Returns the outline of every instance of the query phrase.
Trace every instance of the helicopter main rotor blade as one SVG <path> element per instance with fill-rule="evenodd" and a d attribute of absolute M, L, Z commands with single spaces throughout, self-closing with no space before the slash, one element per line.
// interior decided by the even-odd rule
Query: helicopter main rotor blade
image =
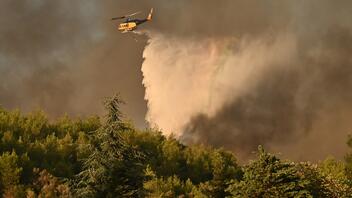
<path fill-rule="evenodd" d="M 110 20 L 115 20 L 122 19 L 136 15 L 142 12 L 139 12 L 141 11 L 137 12 L 136 12 L 132 14 L 119 17 L 110 18 L 112 19 Z"/>
<path fill-rule="evenodd" d="M 111 20 L 115 20 L 122 19 L 126 18 L 126 16 L 120 16 L 122 17 L 117 17 L 111 18 Z"/>
<path fill-rule="evenodd" d="M 142 12 L 140 11 L 134 13 L 133 14 L 127 15 L 126 16 L 126 17 L 130 17 L 138 14 Z"/>

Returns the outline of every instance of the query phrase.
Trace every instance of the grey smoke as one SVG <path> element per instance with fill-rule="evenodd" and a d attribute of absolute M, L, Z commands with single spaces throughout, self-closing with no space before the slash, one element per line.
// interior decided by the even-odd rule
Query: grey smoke
<path fill-rule="evenodd" d="M 351 3 L 347 1 L 332 3 L 328 1 L 318 1 L 287 3 L 268 1 L 262 3 L 235 1 L 230 2 L 224 1 L 225 8 L 219 5 L 219 12 L 206 20 L 206 24 L 198 18 L 199 23 L 188 24 L 187 20 L 181 21 L 188 26 L 189 34 L 181 28 L 170 34 L 166 32 L 158 33 L 150 32 L 150 42 L 144 53 L 145 61 L 142 67 L 148 107 L 147 120 L 165 130 L 165 134 L 173 133 L 186 143 L 203 143 L 234 150 L 242 158 L 248 158 L 260 143 L 273 151 L 298 160 L 315 160 L 322 159 L 328 155 L 334 155 L 340 159 L 346 151 L 345 142 L 351 127 L 348 120 L 352 112 L 349 104 L 351 100 L 352 77 L 350 51 L 352 46 L 351 39 L 350 11 Z M 207 9 L 195 8 L 195 19 L 200 13 L 206 15 Z M 208 1 L 203 4 L 213 6 L 212 1 Z M 185 10 L 193 4 L 184 5 Z M 233 17 L 241 13 L 242 17 Z M 212 51 L 219 52 L 214 55 Z"/>
<path fill-rule="evenodd" d="M 267 0 L 263 1 L 226 0 L 218 1 L 204 0 L 180 1 L 148 0 L 138 2 L 123 0 L 91 1 L 46 1 L 42 0 L 17 2 L 6 0 L 0 2 L 0 104 L 8 108 L 20 108 L 26 111 L 41 107 L 55 117 L 66 112 L 73 115 L 84 115 L 101 112 L 100 99 L 119 91 L 126 101 L 125 112 L 143 127 L 144 114 L 151 126 L 156 125 L 164 130 L 166 135 L 173 133 L 186 143 L 204 143 L 232 149 L 245 159 L 260 143 L 273 151 L 281 151 L 283 155 L 297 159 L 321 159 L 330 154 L 342 157 L 346 150 L 345 141 L 351 127 L 349 119 L 352 115 L 349 103 L 351 96 L 352 63 L 350 56 L 352 45 L 350 21 L 352 2 L 348 0 L 333 2 L 328 0 L 292 1 Z M 152 6 L 156 9 L 153 23 L 142 25 L 141 32 L 147 32 L 148 37 L 139 35 L 136 43 L 131 35 L 120 35 L 108 19 L 115 16 L 141 10 L 147 13 Z"/>
<path fill-rule="evenodd" d="M 263 144 L 269 148 L 280 147 L 275 151 L 280 151 L 287 155 L 305 159 L 321 159 L 327 154 L 343 153 L 341 149 L 351 126 L 349 125 L 342 127 L 336 126 L 337 120 L 344 116 L 350 117 L 352 110 L 349 104 L 352 98 L 351 92 L 347 91 L 352 88 L 351 74 L 352 76 L 351 60 L 347 55 L 352 42 L 349 31 L 336 27 L 324 36 L 328 41 L 320 44 L 317 54 L 308 55 L 304 53 L 298 55 L 297 61 L 287 67 L 290 69 L 275 69 L 261 78 L 257 85 L 248 93 L 242 95 L 220 109 L 215 116 L 210 117 L 203 114 L 194 116 L 186 129 L 184 136 L 185 141 L 203 143 L 207 143 L 218 146 L 224 146 L 244 154 L 255 150 L 258 144 Z M 304 145 L 299 144 L 314 133 L 315 141 L 310 140 Z M 329 147 L 328 153 L 321 152 L 323 147 Z M 340 142 L 331 144 L 335 138 L 339 138 Z M 330 125 L 335 127 L 318 128 L 323 125 Z M 290 152 L 283 149 L 290 146 Z M 314 151 L 314 155 L 309 154 Z M 342 47 L 343 44 L 348 48 Z"/>
<path fill-rule="evenodd" d="M 6 107 L 12 108 L 19 107 L 25 110 L 42 107 L 51 113 L 58 115 L 65 112 L 65 106 L 69 105 L 71 96 L 75 94 L 76 87 L 70 74 L 71 66 L 84 51 L 84 49 L 94 44 L 94 37 L 99 33 L 94 30 L 95 26 L 87 23 L 86 20 L 96 20 L 92 17 L 83 15 L 90 6 L 96 6 L 93 1 L 88 2 L 83 5 L 77 2 L 63 1 L 29 1 L 17 2 L 6 0 L 1 2 L 0 11 L 1 24 L 0 31 L 1 77 L 1 88 L 0 103 Z"/>
<path fill-rule="evenodd" d="M 298 39 L 298 53 L 296 59 L 284 69 L 275 69 L 263 76 L 255 87 L 251 91 L 236 98 L 230 104 L 224 105 L 213 117 L 202 114 L 194 116 L 183 133 L 183 139 L 187 142 L 207 143 L 217 146 L 222 146 L 232 149 L 245 156 L 255 149 L 257 145 L 261 144 L 284 155 L 300 159 L 318 160 L 330 155 L 343 156 L 347 134 L 351 132 L 351 126 L 347 120 L 352 114 L 352 108 L 350 107 L 352 83 L 352 61 L 349 55 L 352 45 L 352 35 L 350 29 L 336 25 L 331 27 L 316 35 L 315 39 L 310 39 L 310 43 L 303 43 L 302 39 Z"/>
<path fill-rule="evenodd" d="M 112 16 L 123 13 L 117 9 L 119 5 L 110 6 L 108 0 L 104 3 L 92 0 L 84 1 L 75 1 L 63 0 L 49 1 L 41 0 L 16 2 L 9 0 L 0 1 L 0 104 L 6 108 L 18 108 L 26 112 L 40 108 L 49 113 L 50 117 L 55 118 L 65 113 L 76 116 L 83 116 L 93 114 L 101 114 L 103 109 L 101 103 L 103 98 L 117 92 L 122 94 L 128 105 L 124 106 L 124 111 L 135 120 L 138 126 L 144 126 L 144 114 L 146 110 L 143 98 L 144 93 L 143 89 L 140 68 L 142 52 L 145 42 L 145 38 L 140 38 L 138 43 L 134 42 L 133 38 L 117 33 L 115 24 L 109 20 Z"/>

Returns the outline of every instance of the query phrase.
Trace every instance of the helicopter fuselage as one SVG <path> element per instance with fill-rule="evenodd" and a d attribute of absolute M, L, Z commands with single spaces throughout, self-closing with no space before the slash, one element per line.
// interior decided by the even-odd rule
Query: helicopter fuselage
<path fill-rule="evenodd" d="M 126 32 L 135 30 L 136 28 L 137 30 L 137 26 L 149 20 L 145 19 L 134 19 L 130 20 L 132 19 L 127 19 L 125 22 L 118 25 L 118 30 L 122 32 Z"/>
<path fill-rule="evenodd" d="M 130 17 L 135 15 L 141 12 L 137 12 L 132 14 L 119 17 L 115 17 L 110 20 L 113 20 L 126 19 L 124 22 L 119 24 L 118 26 L 118 30 L 123 33 L 133 31 L 141 24 L 152 20 L 153 10 L 153 8 L 151 8 L 150 12 L 146 18 L 144 19 L 131 19 Z"/>

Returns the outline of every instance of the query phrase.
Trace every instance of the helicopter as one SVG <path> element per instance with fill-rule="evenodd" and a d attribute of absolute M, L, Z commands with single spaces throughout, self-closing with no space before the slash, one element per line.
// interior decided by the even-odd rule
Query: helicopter
<path fill-rule="evenodd" d="M 118 29 L 121 33 L 132 32 L 137 29 L 137 28 L 139 25 L 152 20 L 153 10 L 153 8 L 151 8 L 149 15 L 144 19 L 133 19 L 129 18 L 131 17 L 140 13 L 141 12 L 138 12 L 131 14 L 119 17 L 115 17 L 110 20 L 116 20 L 125 19 L 125 21 L 124 22 L 119 24 L 118 27 Z"/>

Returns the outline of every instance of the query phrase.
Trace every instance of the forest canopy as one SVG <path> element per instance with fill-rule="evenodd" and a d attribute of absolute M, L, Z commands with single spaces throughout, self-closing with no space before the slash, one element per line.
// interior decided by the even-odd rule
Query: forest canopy
<path fill-rule="evenodd" d="M 120 109 L 122 102 L 118 96 L 114 96 L 105 100 L 106 113 L 105 117 L 94 116 L 80 119 L 73 119 L 66 115 L 54 121 L 49 120 L 44 112 L 38 111 L 24 114 L 17 110 L 10 111 L 0 107 L 0 192 L 3 197 L 157 197 L 349 197 L 352 193 L 352 152 L 346 154 L 344 162 L 331 157 L 318 163 L 302 162 L 295 162 L 279 158 L 265 150 L 262 146 L 258 145 L 257 158 L 245 164 L 240 164 L 236 158 L 236 153 L 219 148 L 214 148 L 204 145 L 184 145 L 172 136 L 166 137 L 157 129 L 147 129 L 141 130 L 134 127 L 132 123 L 125 120 Z M 352 137 L 346 138 L 348 145 L 352 148 Z"/>

